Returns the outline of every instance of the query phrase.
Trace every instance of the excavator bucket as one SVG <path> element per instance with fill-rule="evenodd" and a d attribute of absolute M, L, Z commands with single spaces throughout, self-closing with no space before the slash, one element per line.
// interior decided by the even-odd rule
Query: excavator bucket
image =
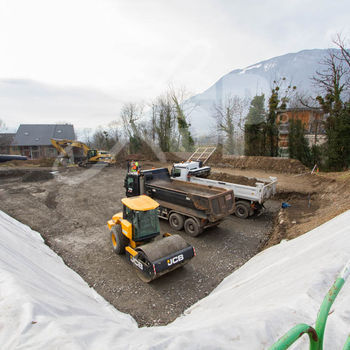
<path fill-rule="evenodd" d="M 189 244 L 179 235 L 170 235 L 163 238 L 141 246 L 135 249 L 139 253 L 135 256 L 130 255 L 130 260 L 135 267 L 138 275 L 141 280 L 147 283 L 171 271 L 184 265 L 195 256 L 195 249 Z"/>

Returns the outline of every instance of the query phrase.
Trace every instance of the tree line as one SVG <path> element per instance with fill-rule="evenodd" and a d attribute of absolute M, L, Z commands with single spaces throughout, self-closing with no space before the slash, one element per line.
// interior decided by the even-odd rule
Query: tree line
<path fill-rule="evenodd" d="M 279 125 L 276 115 L 291 107 L 302 107 L 322 109 L 326 117 L 325 121 L 317 121 L 314 130 L 316 134 L 323 130 L 327 141 L 321 145 L 314 143 L 311 147 L 307 141 L 305 126 L 302 121 L 290 118 L 288 128 L 288 153 L 290 158 L 297 159 L 307 166 L 312 167 L 316 164 L 323 170 L 338 170 L 347 169 L 350 164 L 350 100 L 349 96 L 350 80 L 350 52 L 346 48 L 343 40 L 338 36 L 334 42 L 339 50 L 330 50 L 328 55 L 321 63 L 322 69 L 316 72 L 312 79 L 319 92 L 317 96 L 299 96 L 296 88 L 285 77 L 273 82 L 269 96 L 257 95 L 250 100 L 236 96 L 229 96 L 221 103 L 213 106 L 213 119 L 215 126 L 215 134 L 195 139 L 191 133 L 189 120 L 191 111 L 186 106 L 186 94 L 182 91 L 169 90 L 149 104 L 127 103 L 122 106 L 120 122 L 111 122 L 107 128 L 96 130 L 93 135 L 87 134 L 83 136 L 91 146 L 103 149 L 110 149 L 120 141 L 128 141 L 129 153 L 138 153 L 145 148 L 145 143 L 154 145 L 164 152 L 193 151 L 196 143 L 222 143 L 225 153 L 252 156 L 262 156 L 277 157 L 282 155 L 278 144 L 279 136 Z"/>
<path fill-rule="evenodd" d="M 328 56 L 321 62 L 322 70 L 316 71 L 312 80 L 319 93 L 316 97 L 293 95 L 293 103 L 297 102 L 300 107 L 319 108 L 325 113 L 325 121 L 314 121 L 322 125 L 315 125 L 314 131 L 316 135 L 320 128 L 325 130 L 326 141 L 323 145 L 314 144 L 310 147 L 305 135 L 305 127 L 301 120 L 291 119 L 289 123 L 288 138 L 288 152 L 290 158 L 297 159 L 307 166 L 311 167 L 317 164 L 320 169 L 335 171 L 349 169 L 350 163 L 350 53 L 341 37 L 337 36 L 334 42 L 339 50 L 329 50 Z M 256 96 L 252 99 L 244 128 L 245 144 L 245 155 L 254 156 L 279 156 L 278 140 L 279 134 L 276 119 L 276 111 L 284 112 L 291 101 L 291 93 L 297 88 L 288 85 L 286 89 L 282 89 L 284 81 L 275 82 L 268 100 L 268 107 L 265 111 L 265 95 Z"/>
<path fill-rule="evenodd" d="M 97 130 L 91 136 L 87 129 L 83 136 L 88 144 L 92 147 L 103 149 L 110 149 L 119 142 L 128 143 L 129 153 L 137 153 L 144 149 L 146 145 L 159 147 L 162 152 L 190 151 L 194 151 L 195 142 L 190 130 L 189 113 L 184 106 L 186 93 L 182 90 L 176 92 L 172 88 L 148 105 L 141 103 L 126 103 L 122 106 L 120 116 L 121 121 L 119 123 L 115 121 L 109 124 L 106 128 Z"/>

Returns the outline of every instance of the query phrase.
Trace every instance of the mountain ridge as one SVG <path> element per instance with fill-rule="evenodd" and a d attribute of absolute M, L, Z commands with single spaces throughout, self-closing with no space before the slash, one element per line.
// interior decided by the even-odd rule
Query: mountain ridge
<path fill-rule="evenodd" d="M 297 91 L 301 93 L 305 92 L 312 95 L 316 94 L 317 90 L 313 84 L 311 78 L 315 75 L 316 71 L 322 69 L 321 60 L 328 55 L 328 51 L 336 49 L 306 49 L 293 53 L 289 53 L 264 60 L 258 62 L 241 69 L 234 69 L 220 78 L 212 85 L 201 93 L 191 97 L 186 103 L 192 110 L 190 118 L 192 129 L 195 134 L 201 135 L 214 125 L 214 106 L 223 104 L 226 98 L 230 96 L 237 96 L 241 98 L 251 98 L 257 95 L 265 94 L 267 97 L 271 90 L 273 81 L 284 77 L 297 87 Z"/>

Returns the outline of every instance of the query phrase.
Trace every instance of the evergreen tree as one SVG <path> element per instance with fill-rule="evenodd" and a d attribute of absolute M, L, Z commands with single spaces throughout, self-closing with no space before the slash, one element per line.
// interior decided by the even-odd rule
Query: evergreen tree
<path fill-rule="evenodd" d="M 265 136 L 264 132 L 265 128 L 265 98 L 264 94 L 259 96 L 255 96 L 251 102 L 244 129 L 245 149 L 245 155 L 250 156 L 257 156 L 265 154 Z"/>
<path fill-rule="evenodd" d="M 290 122 L 289 128 L 288 141 L 288 145 L 289 157 L 293 159 L 297 159 L 301 161 L 305 165 L 310 167 L 311 159 L 310 149 L 308 145 L 308 142 L 305 136 L 305 130 L 303 124 L 301 120 L 296 120 L 292 119 Z"/>

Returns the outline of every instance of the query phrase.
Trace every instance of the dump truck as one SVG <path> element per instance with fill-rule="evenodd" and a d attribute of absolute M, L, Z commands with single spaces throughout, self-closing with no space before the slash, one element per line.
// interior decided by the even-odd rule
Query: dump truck
<path fill-rule="evenodd" d="M 91 149 L 84 143 L 80 141 L 64 139 L 51 139 L 51 143 L 57 150 L 59 155 L 58 158 L 62 164 L 67 165 L 69 161 L 82 167 L 87 167 L 96 164 L 108 165 L 109 166 L 115 164 L 115 160 L 113 156 L 107 151 Z"/>
<path fill-rule="evenodd" d="M 171 178 L 188 183 L 217 187 L 234 191 L 235 201 L 235 215 L 240 218 L 245 219 L 253 215 L 262 213 L 264 209 L 264 202 L 276 194 L 277 177 L 269 177 L 269 179 L 262 179 L 255 184 L 255 186 L 249 186 L 233 183 L 209 179 L 201 177 L 201 173 L 205 173 L 206 177 L 210 172 L 210 168 L 208 171 L 208 166 L 202 169 L 199 162 L 192 161 L 173 164 L 171 171 Z"/>
<path fill-rule="evenodd" d="M 172 228 L 176 230 L 181 230 L 184 228 L 185 232 L 191 236 L 197 236 L 205 229 L 209 227 L 218 225 L 223 219 L 234 212 L 234 196 L 233 191 L 211 186 L 184 182 L 171 179 L 167 168 L 157 168 L 159 169 L 139 170 L 136 172 L 128 172 L 125 179 L 124 186 L 126 189 L 126 196 L 129 197 L 145 194 L 156 200 L 160 205 L 158 209 L 158 214 L 160 218 L 168 220 Z"/>
<path fill-rule="evenodd" d="M 163 234 L 160 239 L 160 228 L 158 214 L 158 210 L 159 204 L 151 198 L 144 195 L 127 198 L 122 199 L 123 211 L 115 214 L 107 223 L 111 233 L 112 246 L 115 253 L 119 255 L 126 253 L 134 267 L 139 278 L 143 281 L 147 283 L 188 263 L 195 255 L 194 247 L 189 244 L 179 235 L 172 235 L 168 233 Z"/>

